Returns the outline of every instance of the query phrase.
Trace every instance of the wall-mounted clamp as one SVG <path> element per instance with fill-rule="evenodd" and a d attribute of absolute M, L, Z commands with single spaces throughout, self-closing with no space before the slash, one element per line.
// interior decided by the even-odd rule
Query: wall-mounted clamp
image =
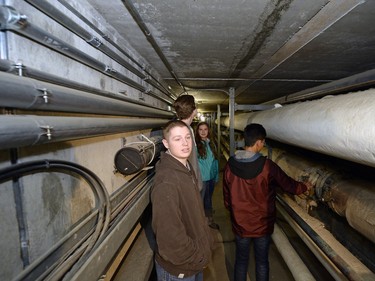
<path fill-rule="evenodd" d="M 45 88 L 38 88 L 37 90 L 41 92 L 42 92 L 42 93 L 41 97 L 43 98 L 45 103 L 47 104 L 49 101 L 49 97 L 51 93 Z"/>
<path fill-rule="evenodd" d="M 45 130 L 45 133 L 42 135 L 46 135 L 49 141 L 50 140 L 52 139 L 52 131 L 53 127 L 49 125 L 43 125 L 45 126 L 40 126 L 40 128 Z"/>

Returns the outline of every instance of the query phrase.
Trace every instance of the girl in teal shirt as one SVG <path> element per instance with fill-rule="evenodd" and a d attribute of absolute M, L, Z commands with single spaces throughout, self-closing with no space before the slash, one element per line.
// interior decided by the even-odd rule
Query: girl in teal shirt
<path fill-rule="evenodd" d="M 202 178 L 203 184 L 203 188 L 204 192 L 203 199 L 204 207 L 206 215 L 209 219 L 209 223 L 210 227 L 217 229 L 219 228 L 217 224 L 213 222 L 213 216 L 212 197 L 214 190 L 215 184 L 218 180 L 219 173 L 218 172 L 218 162 L 216 156 L 216 150 L 213 143 L 210 140 L 209 124 L 205 122 L 200 122 L 197 127 L 195 137 L 197 146 L 198 158 L 198 162 Z"/>

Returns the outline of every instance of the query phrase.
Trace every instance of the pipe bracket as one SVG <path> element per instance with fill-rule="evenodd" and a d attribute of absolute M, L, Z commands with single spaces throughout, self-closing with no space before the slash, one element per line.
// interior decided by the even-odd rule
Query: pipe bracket
<path fill-rule="evenodd" d="M 44 100 L 45 104 L 49 103 L 49 97 L 51 93 L 45 88 L 38 88 L 37 90 L 43 93 L 42 94 L 40 97 L 42 97 Z"/>
<path fill-rule="evenodd" d="M 102 45 L 102 41 L 98 38 L 94 36 L 89 40 L 87 40 L 88 43 L 93 46 L 97 48 L 98 48 Z"/>
<path fill-rule="evenodd" d="M 27 19 L 26 15 L 22 14 L 12 7 L 10 6 L 1 6 L 0 9 L 0 30 L 15 29 L 15 30 L 24 28 L 28 23 L 27 24 Z"/>
<path fill-rule="evenodd" d="M 49 141 L 50 140 L 52 139 L 52 132 L 53 126 L 47 125 L 43 125 L 45 126 L 40 126 L 40 128 L 45 130 L 45 133 L 41 135 L 46 135 Z"/>

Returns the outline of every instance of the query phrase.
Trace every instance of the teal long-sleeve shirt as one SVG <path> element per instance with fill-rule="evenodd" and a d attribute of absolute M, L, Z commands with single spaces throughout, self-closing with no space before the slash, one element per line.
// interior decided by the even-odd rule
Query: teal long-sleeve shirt
<path fill-rule="evenodd" d="M 216 183 L 218 180 L 218 163 L 214 156 L 214 155 L 209 144 L 209 140 L 207 141 L 202 141 L 206 147 L 206 158 L 201 158 L 198 153 L 198 162 L 202 178 L 202 181 L 206 181 L 214 179 Z"/>

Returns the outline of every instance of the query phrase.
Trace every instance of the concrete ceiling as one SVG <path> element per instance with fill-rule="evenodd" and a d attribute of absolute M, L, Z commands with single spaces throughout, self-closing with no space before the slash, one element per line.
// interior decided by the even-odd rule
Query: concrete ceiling
<path fill-rule="evenodd" d="M 375 1 L 367 0 L 206 0 L 87 0 L 99 12 L 166 81 L 176 95 L 186 92 L 195 96 L 200 110 L 215 110 L 220 103 L 225 111 L 228 100 L 228 88 L 234 87 L 237 104 L 259 104 L 366 71 L 375 69 Z"/>

